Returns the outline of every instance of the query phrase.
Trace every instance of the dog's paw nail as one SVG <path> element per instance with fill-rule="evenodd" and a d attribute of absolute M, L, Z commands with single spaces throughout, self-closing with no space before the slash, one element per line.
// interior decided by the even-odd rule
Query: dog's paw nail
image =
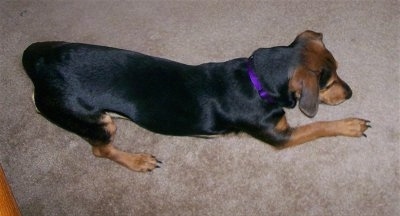
<path fill-rule="evenodd" d="M 157 163 L 163 164 L 162 161 L 156 159 Z"/>
<path fill-rule="evenodd" d="M 364 132 L 362 135 L 367 138 L 367 136 Z"/>
<path fill-rule="evenodd" d="M 154 167 L 156 168 L 161 168 L 161 167 L 157 165 L 157 166 Z"/>

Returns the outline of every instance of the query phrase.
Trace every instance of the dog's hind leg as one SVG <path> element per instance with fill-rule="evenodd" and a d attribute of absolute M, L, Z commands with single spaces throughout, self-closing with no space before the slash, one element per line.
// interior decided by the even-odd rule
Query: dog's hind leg
<path fill-rule="evenodd" d="M 112 142 L 116 132 L 116 127 L 112 119 L 109 115 L 103 114 L 100 120 L 100 123 L 103 127 L 105 133 L 110 135 L 109 140 L 103 141 L 105 140 L 88 139 L 88 141 L 92 146 L 92 150 L 94 155 L 98 157 L 107 158 L 120 164 L 134 171 L 143 172 L 147 172 L 159 167 L 158 163 L 162 163 L 153 156 L 148 154 L 142 153 L 128 153 L 120 150 L 115 147 Z"/>
<path fill-rule="evenodd" d="M 59 104 L 53 103 L 51 99 L 47 98 L 39 97 L 35 94 L 34 101 L 37 106 L 37 110 L 45 117 L 52 122 L 61 127 L 80 136 L 91 144 L 93 154 L 98 157 L 107 158 L 120 164 L 134 171 L 147 172 L 159 167 L 158 165 L 159 161 L 152 155 L 141 153 L 135 154 L 122 151 L 116 148 L 113 143 L 117 128 L 110 115 L 99 111 L 95 111 L 81 107 L 75 107 L 74 111 Z"/>

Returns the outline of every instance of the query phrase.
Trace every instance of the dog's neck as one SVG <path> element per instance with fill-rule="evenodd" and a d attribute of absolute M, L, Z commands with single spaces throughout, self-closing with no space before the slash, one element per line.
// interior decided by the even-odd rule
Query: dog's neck
<path fill-rule="evenodd" d="M 251 81 L 251 82 L 254 87 L 258 92 L 259 96 L 269 104 L 274 104 L 275 102 L 274 98 L 271 95 L 268 91 L 264 90 L 260 81 L 256 73 L 255 72 L 253 65 L 254 65 L 253 60 L 253 56 L 252 56 L 248 59 L 247 64 L 247 72 Z"/>

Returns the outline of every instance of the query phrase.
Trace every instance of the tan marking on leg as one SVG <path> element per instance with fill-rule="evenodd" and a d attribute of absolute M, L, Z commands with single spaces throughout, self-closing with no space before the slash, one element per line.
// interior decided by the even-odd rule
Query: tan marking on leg
<path fill-rule="evenodd" d="M 147 172 L 151 171 L 156 168 L 159 168 L 158 163 L 160 162 L 153 156 L 148 154 L 142 153 L 130 153 L 122 151 L 116 148 L 112 143 L 114 139 L 116 132 L 117 128 L 112 119 L 110 115 L 104 114 L 100 120 L 100 124 L 104 124 L 104 129 L 109 133 L 111 137 L 109 143 L 99 143 L 95 141 L 88 141 L 93 145 L 92 150 L 94 155 L 98 157 L 106 158 L 116 162 L 126 167 L 131 170 L 141 172 Z"/>
<path fill-rule="evenodd" d="M 355 118 L 350 118 L 334 121 L 326 121 L 316 122 L 294 128 L 292 130 L 291 136 L 288 142 L 284 144 L 281 148 L 291 147 L 305 143 L 322 137 L 342 136 L 355 137 L 365 136 L 364 132 L 371 126 L 368 125 L 369 121 L 361 119 Z"/>
<path fill-rule="evenodd" d="M 130 119 L 122 115 L 115 113 L 111 112 L 107 112 L 105 113 L 113 118 L 125 119 L 127 120 Z"/>
<path fill-rule="evenodd" d="M 115 124 L 110 115 L 106 114 L 103 114 L 100 120 L 100 123 L 103 124 L 104 124 L 104 129 L 110 134 L 111 138 L 111 142 L 112 142 L 114 137 L 116 133 L 117 128 Z"/>
<path fill-rule="evenodd" d="M 286 116 L 284 115 L 276 125 L 275 128 L 275 130 L 280 131 L 285 131 L 290 128 L 289 127 L 289 126 L 287 122 Z"/>
<path fill-rule="evenodd" d="M 126 167 L 131 170 L 141 172 L 148 172 L 160 167 L 158 165 L 159 161 L 155 157 L 149 154 L 141 153 L 128 153 L 120 150 L 115 147 L 110 143 L 110 144 L 99 146 L 93 146 L 92 150 L 94 155 L 98 157 L 106 158 L 116 162 Z"/>

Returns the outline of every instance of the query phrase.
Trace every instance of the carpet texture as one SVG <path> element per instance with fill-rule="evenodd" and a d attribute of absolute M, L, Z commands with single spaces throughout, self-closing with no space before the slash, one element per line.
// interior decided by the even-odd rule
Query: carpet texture
<path fill-rule="evenodd" d="M 400 216 L 399 143 L 400 138 L 399 107 L 399 1 L 208 1 L 52 1 L 43 1 L 1 1 L 0 6 L 0 96 L 1 108 L 0 141 L 0 160 L 23 215 L 303 215 L 307 216 L 336 215 Z M 149 132 L 128 121 L 116 120 L 118 130 L 115 145 L 127 151 L 152 153 L 164 162 L 162 168 L 148 174 L 134 173 L 106 159 L 97 159 L 92 155 L 90 146 L 82 139 L 52 124 L 35 112 L 31 99 L 33 86 L 21 66 L 22 51 L 35 41 L 60 40 L 98 44 L 133 50 L 190 64 L 226 60 L 238 57 L 248 57 L 256 48 L 290 44 L 297 34 L 307 29 L 324 32 L 324 41 L 339 63 L 338 73 L 353 88 L 353 98 L 339 106 L 321 106 L 315 119 L 307 119 L 297 108 L 287 111 L 289 123 L 294 126 L 320 120 L 331 120 L 349 117 L 359 117 L 371 120 L 372 128 L 367 131 L 368 138 L 351 138 L 339 137 L 322 139 L 297 147 L 279 151 L 244 134 L 223 136 L 212 139 L 164 136 Z"/>

